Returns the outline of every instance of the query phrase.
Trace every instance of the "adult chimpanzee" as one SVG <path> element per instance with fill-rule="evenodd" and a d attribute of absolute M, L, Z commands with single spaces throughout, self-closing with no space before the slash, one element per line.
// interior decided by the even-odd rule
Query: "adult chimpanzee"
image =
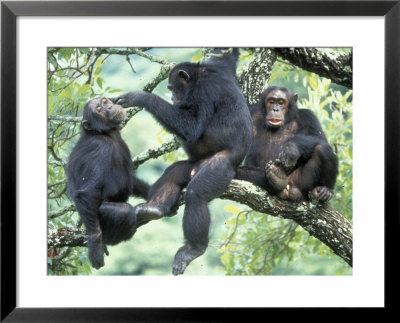
<path fill-rule="evenodd" d="M 338 171 L 338 163 L 337 158 L 332 149 L 328 144 L 324 133 L 317 118 L 310 110 L 296 108 L 297 96 L 287 88 L 274 86 L 269 88 L 261 94 L 260 102 L 256 105 L 250 107 L 253 122 L 254 134 L 253 142 L 245 162 L 245 166 L 238 168 L 236 178 L 250 181 L 272 193 L 276 193 L 280 198 L 298 201 L 308 198 L 326 203 L 333 195 L 333 191 Z"/>
<path fill-rule="evenodd" d="M 135 231 L 136 218 L 133 207 L 126 202 L 130 194 L 137 195 L 146 198 L 149 189 L 148 185 L 133 176 L 131 156 L 127 146 L 120 136 L 119 127 L 126 114 L 124 109 L 106 98 L 97 98 L 89 101 L 84 108 L 81 126 L 81 136 L 70 155 L 67 170 L 68 191 L 86 228 L 88 236 L 88 256 L 93 267 L 97 269 L 104 266 L 104 253 L 108 254 L 106 244 L 113 245 L 130 238 Z"/>
<path fill-rule="evenodd" d="M 125 107 L 132 106 L 140 106 L 145 108 L 168 130 L 177 135 L 190 159 L 177 162 L 167 168 L 162 176 L 150 189 L 147 203 L 136 206 L 137 215 L 156 217 L 167 215 L 178 199 L 183 188 L 187 187 L 185 195 L 185 207 L 183 221 L 185 244 L 176 253 L 172 271 L 174 275 L 182 274 L 190 262 L 205 252 L 208 244 L 210 217 L 207 204 L 222 193 L 234 177 L 236 168 L 244 158 L 251 144 L 252 132 L 251 118 L 245 99 L 238 86 L 235 75 L 237 58 L 239 53 L 237 48 L 223 57 L 224 50 L 216 51 L 222 58 L 212 57 L 204 63 L 179 63 L 169 73 L 168 87 L 172 92 L 172 105 L 152 93 L 142 92 L 131 92 L 117 98 L 115 102 Z"/>

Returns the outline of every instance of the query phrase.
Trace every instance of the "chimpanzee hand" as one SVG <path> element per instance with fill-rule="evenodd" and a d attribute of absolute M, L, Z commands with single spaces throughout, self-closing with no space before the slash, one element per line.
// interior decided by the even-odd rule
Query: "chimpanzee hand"
<path fill-rule="evenodd" d="M 284 145 L 279 156 L 279 158 L 283 167 L 286 171 L 290 171 L 296 166 L 297 162 L 301 155 L 299 150 L 295 143 L 291 142 Z"/>
<path fill-rule="evenodd" d="M 309 192 L 309 199 L 315 203 L 321 202 L 322 203 L 329 201 L 333 196 L 333 190 L 325 186 L 318 186 Z"/>
<path fill-rule="evenodd" d="M 109 99 L 112 101 L 116 104 L 120 105 L 125 108 L 130 107 L 136 106 L 138 103 L 138 98 L 144 93 L 141 91 L 133 91 L 121 95 L 115 98 Z"/>

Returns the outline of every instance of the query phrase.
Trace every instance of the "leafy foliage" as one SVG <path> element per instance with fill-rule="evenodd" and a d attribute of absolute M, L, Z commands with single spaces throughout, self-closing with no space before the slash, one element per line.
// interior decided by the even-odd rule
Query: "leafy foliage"
<path fill-rule="evenodd" d="M 165 90 L 167 81 L 156 79 L 161 70 L 160 64 L 190 60 L 196 63 L 203 60 L 209 49 L 145 49 L 141 50 L 109 48 L 48 48 L 48 229 L 82 226 L 78 214 L 71 209 L 71 202 L 66 194 L 65 165 L 70 152 L 78 137 L 80 120 L 84 104 L 90 99 L 100 96 L 113 97 L 124 91 L 143 88 L 150 83 L 154 92 L 168 99 L 170 94 Z M 201 259 L 195 261 L 191 270 L 195 273 L 197 269 L 207 267 L 206 273 L 216 274 L 215 267 L 227 275 L 261 275 L 282 273 L 282 265 L 291 266 L 298 261 L 306 261 L 315 254 L 326 255 L 332 258 L 327 265 L 336 264 L 336 274 L 348 273 L 348 266 L 325 246 L 293 222 L 252 211 L 242 206 L 223 201 L 215 201 L 211 204 L 212 214 L 219 213 L 218 217 L 213 218 L 212 240 L 211 247 Z M 352 92 L 316 75 L 302 70 L 282 59 L 277 58 L 268 84 L 288 86 L 300 95 L 300 108 L 311 109 L 317 115 L 328 138 L 339 158 L 339 172 L 334 199 L 329 203 L 351 221 L 352 213 Z M 48 253 L 48 275 L 131 274 L 169 274 L 173 254 L 181 243 L 181 212 L 176 218 L 163 220 L 137 233 L 132 241 L 110 248 L 110 264 L 100 271 L 92 271 L 86 256 L 86 247 L 65 248 L 49 248 Z M 171 141 L 172 136 L 160 127 L 144 110 L 132 119 L 122 131 L 122 135 L 127 142 L 133 156 L 149 148 Z M 166 167 L 174 161 L 187 158 L 181 148 L 154 160 L 149 160 L 140 167 L 147 180 L 155 181 Z M 252 58 L 252 49 L 242 49 L 238 67 L 238 74 L 245 70 Z M 133 198 L 129 201 L 134 205 L 141 202 Z M 219 228 L 218 223 L 225 220 L 226 225 Z M 303 266 L 296 273 L 306 272 Z M 349 49 L 336 49 L 348 53 Z"/>

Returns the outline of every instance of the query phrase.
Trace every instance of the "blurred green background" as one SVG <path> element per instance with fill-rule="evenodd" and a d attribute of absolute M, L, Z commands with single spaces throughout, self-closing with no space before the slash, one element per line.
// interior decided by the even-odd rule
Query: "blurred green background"
<path fill-rule="evenodd" d="M 328 248 L 292 222 L 251 211 L 247 206 L 230 201 L 216 199 L 209 204 L 212 221 L 209 247 L 204 255 L 192 262 L 185 271 L 185 275 L 248 275 L 261 274 L 284 275 L 352 275 L 352 269 Z M 123 55 L 103 55 L 96 62 L 90 78 L 85 74 L 75 78 L 73 72 L 63 69 L 67 66 L 75 66 L 77 58 L 81 65 L 88 61 L 89 49 L 60 48 L 56 49 L 49 48 L 49 115 L 68 116 L 81 116 L 83 106 L 90 98 L 102 95 L 112 97 L 124 92 L 141 89 L 159 74 L 161 65 L 138 55 L 129 55 L 129 60 Z M 53 275 L 171 275 L 171 267 L 175 253 L 183 243 L 182 219 L 183 205 L 176 216 L 155 221 L 141 227 L 130 241 L 108 247 L 110 254 L 105 260 L 105 266 L 99 270 L 91 269 L 86 256 L 86 247 L 64 248 L 49 253 L 48 274 Z M 294 67 L 280 59 L 275 64 L 269 85 L 287 86 L 299 95 L 299 107 L 311 109 L 317 114 L 330 143 L 337 143 L 340 166 L 340 171 L 334 199 L 329 203 L 351 221 L 352 213 L 352 96 L 351 91 L 316 75 Z M 49 182 L 49 213 L 71 203 L 59 183 L 66 179 L 64 170 L 51 163 L 58 159 L 66 161 L 70 152 L 78 137 L 79 127 L 67 122 L 55 125 L 49 121 Z M 150 114 L 143 110 L 131 119 L 121 132 L 133 156 L 172 140 L 172 136 L 161 128 Z M 138 168 L 137 176 L 153 184 L 173 161 L 185 159 L 185 153 L 180 149 L 157 159 L 147 161 Z M 202 50 L 197 48 L 152 48 L 145 53 L 163 58 L 170 62 L 197 61 L 202 59 Z M 80 219 L 75 212 L 69 212 L 62 216 L 49 219 L 49 229 L 78 225 Z M 164 80 L 152 92 L 169 101 L 171 95 Z M 251 51 L 242 49 L 238 72 L 251 60 Z M 143 202 L 140 198 L 132 198 L 128 201 L 133 205 Z M 336 49 L 347 53 L 351 49 Z M 236 220 L 240 224 L 235 231 Z"/>

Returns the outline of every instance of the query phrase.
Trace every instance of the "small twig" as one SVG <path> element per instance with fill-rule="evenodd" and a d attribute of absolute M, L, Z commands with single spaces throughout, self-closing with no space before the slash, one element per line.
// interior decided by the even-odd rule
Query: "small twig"
<path fill-rule="evenodd" d="M 76 210 L 74 205 L 72 204 L 69 205 L 55 211 L 52 211 L 48 213 L 48 217 L 51 219 L 53 219 L 57 217 L 61 216 L 67 213 L 68 212 L 72 212 Z"/>

